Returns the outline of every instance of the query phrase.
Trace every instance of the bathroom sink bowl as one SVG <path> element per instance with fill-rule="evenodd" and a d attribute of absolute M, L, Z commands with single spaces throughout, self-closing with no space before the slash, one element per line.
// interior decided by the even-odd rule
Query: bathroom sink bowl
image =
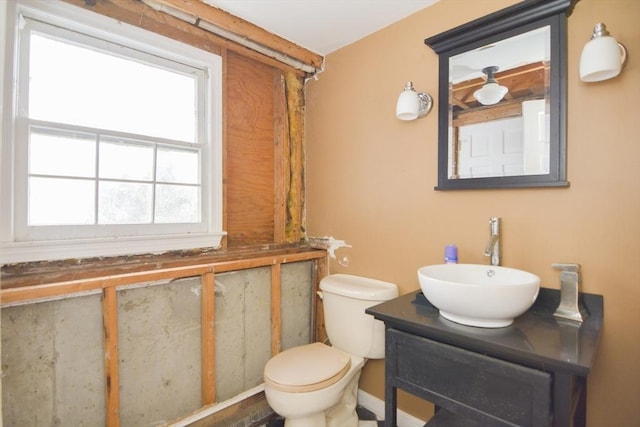
<path fill-rule="evenodd" d="M 454 322 L 475 327 L 494 328 L 505 327 L 513 324 L 513 319 L 527 311 L 537 298 L 540 282 L 539 276 L 521 270 L 497 266 L 469 264 L 442 264 L 422 267 L 417 271 L 421 288 L 425 296 L 440 312 L 441 316 Z"/>

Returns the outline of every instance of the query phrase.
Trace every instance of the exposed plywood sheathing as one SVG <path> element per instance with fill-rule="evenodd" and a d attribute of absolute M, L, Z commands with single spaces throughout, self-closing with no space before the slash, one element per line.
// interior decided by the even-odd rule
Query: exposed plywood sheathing
<path fill-rule="evenodd" d="M 285 224 L 274 224 L 276 194 L 285 190 L 275 186 L 274 111 L 273 69 L 267 66 L 230 52 L 226 57 L 225 98 L 226 103 L 225 112 L 226 131 L 225 138 L 225 155 L 226 219 L 227 243 L 229 247 L 274 242 L 275 229 Z"/>

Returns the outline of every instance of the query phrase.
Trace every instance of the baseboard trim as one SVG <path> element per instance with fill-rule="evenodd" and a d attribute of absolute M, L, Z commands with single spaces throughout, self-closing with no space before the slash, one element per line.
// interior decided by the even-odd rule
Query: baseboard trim
<path fill-rule="evenodd" d="M 385 402 L 382 400 L 368 393 L 358 389 L 358 404 L 375 414 L 379 420 L 383 420 L 385 415 Z M 423 427 L 427 423 L 401 410 L 397 410 L 397 427 Z"/>

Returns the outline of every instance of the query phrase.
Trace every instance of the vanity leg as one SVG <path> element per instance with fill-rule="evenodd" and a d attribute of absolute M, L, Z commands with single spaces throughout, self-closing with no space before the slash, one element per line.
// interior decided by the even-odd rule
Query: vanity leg
<path fill-rule="evenodd" d="M 386 384 L 385 389 L 385 412 L 384 427 L 396 427 L 397 421 L 397 388 Z"/>
<path fill-rule="evenodd" d="M 389 332 L 391 328 L 388 326 L 385 327 L 386 334 L 385 341 L 385 412 L 384 427 L 397 427 L 397 388 L 395 385 L 395 381 L 397 377 L 397 349 L 396 344 L 392 338 L 393 334 Z"/>
<path fill-rule="evenodd" d="M 578 399 L 574 421 L 574 427 L 586 427 L 586 415 L 587 393 L 587 377 L 576 377 L 577 387 L 579 387 Z"/>

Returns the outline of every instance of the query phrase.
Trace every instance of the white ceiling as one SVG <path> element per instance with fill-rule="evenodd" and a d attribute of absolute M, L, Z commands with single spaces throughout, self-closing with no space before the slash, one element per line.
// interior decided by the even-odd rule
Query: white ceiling
<path fill-rule="evenodd" d="M 201 0 L 204 2 L 217 7 L 318 54 L 325 55 L 354 42 L 415 12 L 431 5 L 439 0 Z"/>

